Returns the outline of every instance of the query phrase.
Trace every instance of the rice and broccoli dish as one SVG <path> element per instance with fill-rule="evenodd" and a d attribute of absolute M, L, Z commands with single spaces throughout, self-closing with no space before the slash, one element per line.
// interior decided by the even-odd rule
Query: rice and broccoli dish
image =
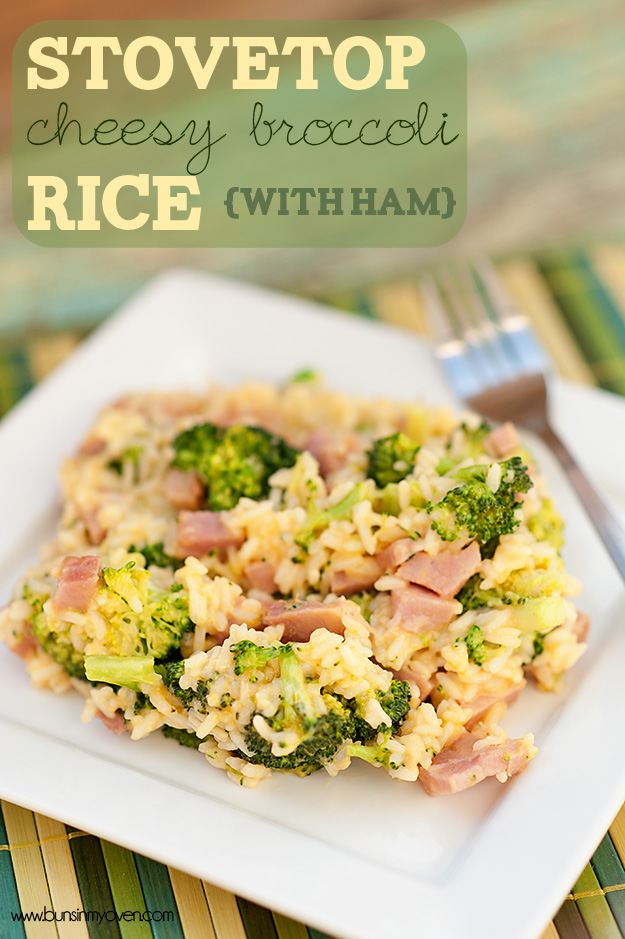
<path fill-rule="evenodd" d="M 470 413 L 458 419 L 446 409 L 345 396 L 325 389 L 307 373 L 283 387 L 252 383 L 235 389 L 214 387 L 206 395 L 149 393 L 129 395 L 106 409 L 61 474 L 63 510 L 56 537 L 17 586 L 11 603 L 0 614 L 0 637 L 24 662 L 34 685 L 60 693 L 74 688 L 84 696 L 83 721 L 100 718 L 109 729 L 139 739 L 156 732 L 196 750 L 240 785 L 253 786 L 276 770 L 304 776 L 322 768 L 332 777 L 359 759 L 399 780 L 419 781 L 430 795 L 458 792 L 492 775 L 502 782 L 522 771 L 536 752 L 532 734 L 510 740 L 499 721 L 529 680 L 557 692 L 562 676 L 582 655 L 589 619 L 570 602 L 580 589 L 561 561 L 562 522 L 535 466 L 510 423 L 492 428 Z"/>

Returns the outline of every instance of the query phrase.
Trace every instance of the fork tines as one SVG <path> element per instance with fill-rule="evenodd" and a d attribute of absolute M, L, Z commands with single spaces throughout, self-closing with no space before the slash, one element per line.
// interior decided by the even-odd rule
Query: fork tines
<path fill-rule="evenodd" d="M 463 400 L 471 399 L 485 390 L 514 380 L 523 375 L 544 374 L 549 370 L 549 363 L 531 328 L 529 321 L 514 305 L 492 264 L 485 258 L 470 264 L 465 262 L 454 271 L 428 277 L 420 282 L 421 294 L 432 324 L 434 337 L 437 342 L 437 353 L 449 382 L 457 396 Z"/>

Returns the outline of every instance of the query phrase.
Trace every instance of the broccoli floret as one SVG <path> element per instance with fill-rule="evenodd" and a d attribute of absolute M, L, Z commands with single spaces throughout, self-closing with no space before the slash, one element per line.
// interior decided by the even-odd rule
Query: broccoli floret
<path fill-rule="evenodd" d="M 383 741 L 383 744 L 369 745 L 358 743 L 347 744 L 347 755 L 352 758 L 359 758 L 375 766 L 381 766 L 387 768 L 391 768 L 391 753 Z"/>
<path fill-rule="evenodd" d="M 202 742 L 195 734 L 184 729 L 175 728 L 167 726 L 161 728 L 163 736 L 177 741 L 180 745 L 196 749 L 199 747 Z"/>
<path fill-rule="evenodd" d="M 279 706 L 275 714 L 264 719 L 271 728 L 278 732 L 294 732 L 300 739 L 300 743 L 288 754 L 276 756 L 272 751 L 272 744 L 257 731 L 252 718 L 245 731 L 246 753 L 239 754 L 246 760 L 279 770 L 296 772 L 301 775 L 307 775 L 329 762 L 342 744 L 353 736 L 353 715 L 350 709 L 336 697 L 330 694 L 322 695 L 327 713 L 319 713 L 307 689 L 304 671 L 293 647 L 289 644 L 270 647 L 258 647 L 247 640 L 232 646 L 238 667 L 244 666 L 238 673 L 249 668 L 260 668 L 273 658 L 279 658 L 281 692 Z"/>
<path fill-rule="evenodd" d="M 133 544 L 129 549 L 129 553 L 138 553 L 144 556 L 146 568 L 153 565 L 162 568 L 170 567 L 175 570 L 184 565 L 184 561 L 169 556 L 164 550 L 164 542 L 154 542 L 156 543 L 147 544 L 142 547 L 138 547 Z"/>
<path fill-rule="evenodd" d="M 259 734 L 250 722 L 246 730 L 245 741 L 249 754 L 239 754 L 251 763 L 258 763 L 270 768 L 285 771 L 294 771 L 299 775 L 306 776 L 321 768 L 333 758 L 340 746 L 353 736 L 353 725 L 350 711 L 342 706 L 338 700 L 331 695 L 323 695 L 328 707 L 328 713 L 306 722 L 306 736 L 296 749 L 286 756 L 275 756 L 272 752 L 272 744 Z M 279 711 L 275 718 L 265 718 L 272 728 L 280 730 L 286 727 L 283 716 Z"/>
<path fill-rule="evenodd" d="M 175 453 L 173 465 L 181 469 L 196 471 L 206 486 L 208 507 L 213 510 L 227 510 L 233 508 L 242 497 L 258 500 L 267 497 L 270 488 L 268 480 L 277 470 L 294 464 L 299 452 L 279 437 L 259 427 L 236 426 L 221 428 L 208 422 L 191 428 L 178 435 L 173 442 Z"/>
<path fill-rule="evenodd" d="M 305 368 L 295 373 L 288 381 L 287 384 L 298 383 L 305 383 L 315 381 L 319 378 L 319 372 L 311 368 Z"/>
<path fill-rule="evenodd" d="M 108 463 L 108 468 L 120 475 L 122 474 L 124 464 L 128 462 L 132 464 L 136 474 L 140 457 L 143 451 L 143 447 L 139 446 L 135 446 L 129 447 L 117 458 L 112 460 Z"/>
<path fill-rule="evenodd" d="M 509 603 L 513 601 L 504 598 L 501 592 L 494 589 L 485 590 L 480 587 L 483 578 L 481 574 L 476 574 L 470 578 L 456 595 L 456 599 L 462 604 L 463 612 L 471 610 L 481 609 L 487 607 L 497 606 L 502 603 Z"/>
<path fill-rule="evenodd" d="M 526 467 L 518 456 L 501 463 L 501 481 L 496 493 L 486 483 L 486 477 L 489 469 L 488 465 L 477 465 L 458 470 L 455 475 L 461 484 L 449 491 L 440 502 L 429 502 L 426 508 L 432 519 L 432 526 L 444 541 L 454 541 L 462 532 L 484 544 L 513 531 L 519 524 L 516 514 L 519 505 L 516 499 L 517 494 L 527 492 L 532 484 Z"/>
<path fill-rule="evenodd" d="M 261 647 L 249 640 L 243 640 L 231 646 L 230 650 L 234 657 L 235 661 L 235 674 L 240 675 L 247 671 L 255 669 L 262 669 L 272 660 L 290 651 L 292 647 L 289 645 Z"/>
<path fill-rule="evenodd" d="M 371 448 L 367 453 L 369 458 L 367 473 L 368 477 L 373 479 L 381 489 L 391 483 L 396 483 L 405 478 L 414 466 L 416 455 L 420 448 L 418 444 L 402 432 L 397 432 L 389 436 L 373 441 Z"/>
<path fill-rule="evenodd" d="M 463 640 L 467 646 L 468 656 L 470 661 L 479 666 L 483 664 L 487 657 L 488 647 L 482 631 L 480 627 L 474 624 L 469 629 Z"/>
<path fill-rule="evenodd" d="M 533 651 L 532 660 L 544 652 L 544 635 L 536 631 L 533 641 Z"/>
<path fill-rule="evenodd" d="M 376 728 L 370 725 L 363 717 L 367 702 L 366 698 L 356 698 L 347 702 L 354 714 L 354 740 L 365 742 L 382 733 L 388 736 L 399 731 L 409 711 L 412 696 L 409 683 L 393 678 L 387 692 L 383 692 L 380 690 L 376 692 L 376 696 L 385 713 L 390 717 L 391 724 L 382 724 Z"/>
<path fill-rule="evenodd" d="M 198 680 L 196 689 L 191 688 L 185 689 L 180 688 L 180 680 L 185 670 L 185 660 L 175 660 L 170 662 L 159 664 L 156 668 L 169 692 L 179 698 L 184 708 L 189 709 L 194 706 L 198 711 L 204 713 L 207 707 L 206 702 L 211 682 L 202 679 Z"/>
<path fill-rule="evenodd" d="M 31 625 L 33 633 L 46 653 L 62 666 L 69 675 L 76 678 L 84 679 L 84 667 L 82 654 L 76 649 L 71 640 L 69 630 L 61 633 L 53 629 L 47 615 L 43 611 L 43 606 L 49 595 L 37 595 L 26 585 L 23 592 L 23 597 L 31 606 L 33 611 L 27 621 Z"/>
<path fill-rule="evenodd" d="M 87 679 L 92 682 L 99 682 L 123 686 L 140 693 L 142 685 L 156 685 L 160 679 L 155 670 L 155 663 L 153 655 L 139 655 L 125 656 L 103 655 L 85 655 L 84 662 L 85 674 Z"/>
<path fill-rule="evenodd" d="M 178 589 L 162 590 L 152 585 L 149 572 L 136 567 L 132 561 L 120 569 L 104 568 L 102 574 L 105 586 L 101 588 L 102 599 L 99 604 L 99 612 L 109 621 L 109 629 L 103 640 L 113 654 L 147 654 L 159 659 L 165 658 L 173 649 L 179 648 L 182 635 L 192 627 L 189 615 L 187 598 Z"/>
<path fill-rule="evenodd" d="M 354 506 L 359 502 L 366 498 L 367 488 L 365 483 L 360 482 L 339 502 L 331 508 L 316 512 L 309 518 L 307 523 L 295 539 L 296 543 L 307 551 L 316 535 L 322 530 L 328 527 L 331 522 L 345 519 L 350 517 Z"/>
<path fill-rule="evenodd" d="M 454 441 L 455 456 L 450 454 L 451 442 L 447 448 L 448 452 L 439 462 L 436 468 L 439 475 L 444 475 L 449 472 L 460 463 L 469 459 L 476 460 L 484 451 L 484 438 L 493 430 L 487 422 L 483 421 L 477 428 L 470 429 L 464 421 L 460 428 L 464 437 L 459 446 L 457 440 Z"/>
<path fill-rule="evenodd" d="M 563 543 L 563 537 L 564 521 L 556 509 L 551 499 L 547 497 L 543 500 L 537 513 L 530 518 L 527 524 L 529 529 L 538 541 L 547 541 L 559 550 Z"/>

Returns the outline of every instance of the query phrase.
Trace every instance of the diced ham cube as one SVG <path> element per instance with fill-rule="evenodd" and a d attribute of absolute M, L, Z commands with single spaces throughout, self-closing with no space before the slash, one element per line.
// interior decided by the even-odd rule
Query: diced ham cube
<path fill-rule="evenodd" d="M 417 686 L 419 690 L 421 701 L 424 701 L 431 693 L 436 685 L 436 679 L 434 675 L 428 677 L 416 671 L 409 666 L 405 666 L 398 670 L 392 670 L 395 678 L 402 681 L 406 681 Z"/>
<path fill-rule="evenodd" d="M 124 733 L 127 729 L 123 714 L 118 711 L 111 717 L 98 710 L 95 715 L 95 717 L 101 720 L 107 728 L 117 735 Z"/>
<path fill-rule="evenodd" d="M 208 511 L 181 511 L 178 523 L 176 557 L 194 556 L 199 558 L 213 550 L 221 551 L 231 547 L 240 547 L 244 539 L 230 531 L 224 522 L 220 513 Z"/>
<path fill-rule="evenodd" d="M 500 694 L 492 694 L 484 693 L 476 695 L 470 702 L 460 702 L 461 707 L 471 709 L 472 715 L 465 725 L 469 730 L 483 718 L 489 709 L 499 702 L 503 702 L 509 707 L 514 703 L 527 683 L 525 678 L 520 681 L 512 685 L 505 691 Z"/>
<path fill-rule="evenodd" d="M 85 613 L 98 588 L 100 580 L 100 574 L 102 566 L 100 558 L 96 556 L 75 557 L 69 556 L 62 561 L 57 589 L 52 599 L 53 608 L 58 614 L 70 609 Z"/>
<path fill-rule="evenodd" d="M 345 630 L 343 619 L 344 614 L 353 610 L 359 612 L 356 604 L 348 600 L 342 599 L 326 603 L 315 601 L 300 601 L 296 600 L 282 601 L 276 601 L 265 605 L 264 622 L 266 626 L 284 624 L 283 642 L 308 642 L 315 629 L 324 628 L 331 632 L 343 635 Z"/>
<path fill-rule="evenodd" d="M 381 575 L 382 571 L 375 557 L 364 556 L 357 559 L 351 564 L 346 563 L 344 568 L 335 570 L 331 578 L 331 591 L 338 595 L 347 595 L 371 588 Z"/>
<path fill-rule="evenodd" d="M 576 620 L 572 628 L 572 632 L 580 643 L 586 641 L 588 635 L 590 624 L 590 615 L 578 611 Z"/>
<path fill-rule="evenodd" d="M 508 778 L 523 771 L 535 751 L 526 738 L 505 740 L 505 743 L 474 749 L 475 745 L 484 738 L 475 732 L 463 731 L 461 735 L 450 745 L 437 754 L 429 768 L 420 770 L 419 778 L 428 795 L 453 794 L 464 790 L 480 782 L 487 777 L 503 774 Z"/>
<path fill-rule="evenodd" d="M 270 594 L 275 593 L 278 589 L 277 585 L 274 578 L 275 574 L 275 569 L 273 564 L 269 561 L 258 561 L 250 564 L 245 568 L 245 573 L 252 587 Z"/>
<path fill-rule="evenodd" d="M 462 611 L 462 606 L 457 600 L 441 597 L 432 591 L 420 586 L 407 585 L 406 587 L 391 591 L 392 603 L 392 615 L 387 627 L 397 626 L 410 632 L 421 632 L 440 628 L 450 623 L 452 619 Z"/>
<path fill-rule="evenodd" d="M 392 543 L 386 548 L 377 554 L 377 560 L 382 570 L 385 571 L 393 570 L 406 561 L 417 551 L 417 546 L 415 541 L 410 538 L 402 538 Z"/>
<path fill-rule="evenodd" d="M 318 461 L 321 475 L 325 477 L 343 468 L 352 454 L 364 452 L 365 446 L 363 440 L 356 434 L 350 433 L 332 437 L 327 431 L 321 429 L 313 431 L 305 446 L 315 457 Z"/>
<path fill-rule="evenodd" d="M 88 436 L 81 444 L 77 453 L 81 456 L 90 456 L 95 455 L 103 451 L 106 447 L 106 441 L 100 438 L 93 436 Z"/>
<path fill-rule="evenodd" d="M 521 443 L 518 433 L 514 424 L 508 421 L 491 431 L 485 439 L 485 443 L 490 447 L 497 457 L 503 458 L 511 452 L 519 447 Z"/>
<path fill-rule="evenodd" d="M 469 578 L 478 571 L 481 563 L 480 547 L 474 540 L 463 550 L 447 549 L 434 556 L 429 555 L 422 551 L 417 553 L 398 568 L 397 575 L 415 584 L 428 588 L 443 597 L 454 597 Z"/>
<path fill-rule="evenodd" d="M 165 496 L 173 508 L 177 510 L 196 510 L 200 508 L 204 500 L 204 487 L 198 475 L 192 471 L 186 471 L 173 467 L 166 473 L 164 484 Z"/>
<path fill-rule="evenodd" d="M 81 517 L 85 527 L 89 542 L 95 546 L 100 545 L 106 536 L 107 531 L 100 522 L 99 518 L 100 506 L 96 506 L 82 512 Z"/>
<path fill-rule="evenodd" d="M 32 654 L 39 648 L 39 643 L 33 634 L 30 621 L 23 624 L 21 638 L 13 645 L 8 645 L 11 651 L 23 659 L 27 659 Z"/>

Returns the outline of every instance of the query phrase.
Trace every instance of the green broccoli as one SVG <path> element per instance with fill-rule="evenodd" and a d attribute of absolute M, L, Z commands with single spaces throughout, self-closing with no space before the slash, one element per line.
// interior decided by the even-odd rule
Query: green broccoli
<path fill-rule="evenodd" d="M 527 524 L 530 531 L 538 541 L 547 541 L 559 550 L 563 543 L 563 537 L 564 521 L 556 509 L 551 499 L 547 497 L 543 499 L 537 513 L 530 518 Z"/>
<path fill-rule="evenodd" d="M 351 517 L 352 511 L 355 505 L 366 498 L 368 489 L 365 483 L 361 482 L 356 484 L 350 492 L 344 498 L 331 508 L 313 513 L 309 518 L 306 524 L 295 539 L 296 544 L 307 550 L 318 533 L 329 526 L 332 521 L 338 521 Z"/>
<path fill-rule="evenodd" d="M 360 743 L 352 743 L 347 745 L 347 755 L 352 758 L 356 758 L 361 759 L 375 766 L 381 766 L 388 769 L 392 767 L 390 751 L 383 742 L 382 744 L 365 745 Z"/>
<path fill-rule="evenodd" d="M 156 668 L 169 692 L 179 698 L 184 708 L 189 709 L 193 707 L 202 713 L 206 712 L 207 706 L 206 701 L 210 686 L 210 680 L 198 680 L 196 689 L 191 688 L 185 689 L 180 688 L 180 680 L 185 670 L 185 660 L 175 660 L 174 661 L 158 664 Z"/>
<path fill-rule="evenodd" d="M 364 697 L 348 700 L 347 704 L 354 713 L 354 739 L 359 741 L 366 742 L 382 732 L 386 737 L 398 732 L 409 711 L 412 697 L 408 682 L 393 679 L 387 692 L 377 691 L 376 696 L 383 709 L 391 720 L 391 724 L 383 724 L 376 728 L 372 727 L 363 717 L 368 699 Z"/>
<path fill-rule="evenodd" d="M 138 692 L 142 690 L 141 686 L 150 685 L 156 685 L 159 681 L 159 677 L 155 670 L 155 663 L 153 655 L 143 655 L 121 656 L 96 654 L 84 656 L 84 665 L 86 678 L 91 682 L 99 682 L 123 686 Z"/>
<path fill-rule="evenodd" d="M 483 421 L 477 428 L 470 429 L 464 421 L 459 429 L 464 436 L 459 446 L 455 443 L 456 456 L 452 456 L 449 452 L 451 444 L 447 447 L 448 452 L 439 462 L 436 469 L 439 475 L 444 475 L 449 472 L 460 463 L 469 459 L 474 460 L 484 453 L 484 439 L 491 432 L 492 428 L 487 422 Z"/>
<path fill-rule="evenodd" d="M 156 542 L 139 547 L 132 545 L 129 549 L 129 553 L 138 553 L 144 556 L 146 568 L 153 565 L 162 568 L 170 567 L 175 570 L 184 565 L 184 561 L 169 556 L 164 550 L 164 542 Z"/>
<path fill-rule="evenodd" d="M 292 731 L 300 737 L 300 744 L 291 752 L 283 756 L 275 756 L 272 752 L 272 744 L 258 733 L 251 720 L 245 730 L 246 752 L 239 755 L 250 762 L 285 771 L 294 771 L 301 775 L 308 775 L 331 760 L 342 743 L 353 736 L 354 725 L 352 712 L 342 701 L 330 694 L 322 694 L 326 712 L 318 712 L 306 686 L 306 680 L 301 662 L 290 644 L 268 647 L 259 647 L 246 640 L 231 646 L 240 674 L 247 669 L 260 668 L 273 658 L 279 658 L 281 692 L 279 706 L 275 714 L 264 718 L 269 726 L 278 732 Z"/>
<path fill-rule="evenodd" d="M 49 618 L 43 610 L 43 606 L 50 595 L 37 595 L 26 585 L 23 592 L 23 598 L 30 604 L 33 611 L 27 620 L 31 625 L 33 633 L 46 653 L 62 666 L 69 675 L 76 678 L 84 679 L 83 655 L 77 650 L 72 642 L 69 629 L 59 632 L 52 628 Z"/>
<path fill-rule="evenodd" d="M 462 604 L 463 612 L 480 609 L 487 607 L 498 606 L 503 603 L 522 602 L 520 597 L 516 602 L 505 596 L 500 590 L 492 589 L 483 589 L 480 585 L 483 579 L 481 574 L 476 574 L 470 578 L 456 595 L 456 599 Z"/>
<path fill-rule="evenodd" d="M 108 468 L 120 475 L 122 475 L 124 464 L 129 463 L 133 465 L 135 474 L 137 473 L 139 460 L 143 451 L 143 446 L 133 446 L 125 449 L 119 457 L 112 460 L 108 463 Z"/>
<path fill-rule="evenodd" d="M 177 741 L 180 745 L 191 748 L 197 749 L 203 741 L 194 734 L 195 733 L 186 730 L 167 726 L 163 726 L 161 729 L 163 736 Z"/>
<path fill-rule="evenodd" d="M 479 666 L 483 665 L 487 657 L 489 646 L 484 638 L 483 632 L 480 627 L 474 624 L 469 629 L 463 640 L 467 646 L 468 656 L 470 661 Z"/>
<path fill-rule="evenodd" d="M 304 368 L 295 373 L 288 381 L 287 384 L 298 383 L 306 383 L 316 381 L 319 377 L 319 373 L 317 370 L 310 368 Z"/>
<path fill-rule="evenodd" d="M 368 477 L 374 480 L 377 486 L 382 488 L 391 483 L 396 483 L 405 478 L 414 466 L 417 453 L 420 448 L 418 444 L 402 432 L 397 432 L 389 436 L 375 440 L 367 454 L 369 458 L 367 473 Z"/>
<path fill-rule="evenodd" d="M 233 508 L 242 497 L 258 500 L 266 497 L 270 490 L 268 479 L 280 468 L 293 466 L 297 458 L 299 451 L 289 445 L 281 438 L 260 427 L 232 426 L 224 429 L 209 422 L 191 428 L 179 434 L 172 443 L 176 454 L 172 465 L 184 470 L 193 470 L 200 476 L 206 487 L 208 507 L 213 510 L 227 510 Z"/>
<path fill-rule="evenodd" d="M 461 534 L 466 534 L 484 544 L 511 532 L 519 523 L 516 514 L 519 507 L 516 496 L 529 490 L 532 484 L 526 467 L 518 456 L 501 463 L 501 481 L 496 493 L 486 483 L 486 477 L 489 469 L 488 465 L 478 465 L 464 468 L 457 471 L 454 477 L 460 481 L 460 485 L 449 491 L 441 501 L 428 503 L 426 510 L 431 515 L 433 529 L 446 541 L 453 541 Z"/>
<path fill-rule="evenodd" d="M 233 655 L 235 660 L 235 674 L 240 675 L 247 671 L 264 668 L 268 662 L 282 655 L 291 650 L 291 645 L 261 647 L 249 640 L 243 640 L 231 646 L 230 651 Z"/>

